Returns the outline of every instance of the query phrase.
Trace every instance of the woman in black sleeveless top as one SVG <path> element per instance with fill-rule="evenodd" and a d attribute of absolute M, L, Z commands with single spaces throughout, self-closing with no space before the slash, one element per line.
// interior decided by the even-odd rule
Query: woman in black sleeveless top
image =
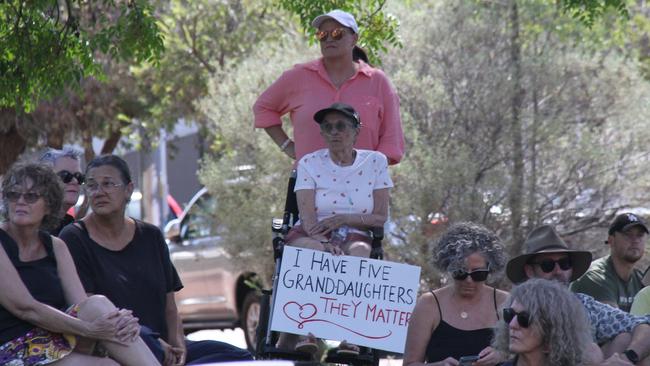
<path fill-rule="evenodd" d="M 0 365 L 43 365 L 53 363 L 57 365 L 118 365 L 112 359 L 89 356 L 96 341 L 100 341 L 112 357 L 123 365 L 159 365 L 138 336 L 139 328 L 136 319 L 128 311 L 116 309 L 104 296 L 87 297 L 84 291 L 65 243 L 40 229 L 57 223 L 63 192 L 59 178 L 50 168 L 39 164 L 17 164 L 5 176 L 2 183 L 3 211 L 6 221 L 0 225 L 0 344 Z"/>
<path fill-rule="evenodd" d="M 482 226 L 471 223 L 460 223 L 453 226 L 441 237 L 434 250 L 434 263 L 443 272 L 449 273 L 453 281 L 440 289 L 423 294 L 418 301 L 410 319 L 404 359 L 404 366 L 416 366 L 425 364 L 439 366 L 457 366 L 462 356 L 478 356 L 479 360 L 471 364 L 475 366 L 492 366 L 504 361 L 505 356 L 490 347 L 494 327 L 499 317 L 498 310 L 507 297 L 507 293 L 485 285 L 488 275 L 502 270 L 506 261 L 500 240 L 493 232 Z"/>

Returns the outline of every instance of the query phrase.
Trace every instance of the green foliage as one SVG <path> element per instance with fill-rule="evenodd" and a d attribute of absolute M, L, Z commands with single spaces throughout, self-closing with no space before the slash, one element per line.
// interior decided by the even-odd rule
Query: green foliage
<path fill-rule="evenodd" d="M 297 16 L 304 32 L 308 34 L 314 33 L 311 22 L 315 17 L 334 9 L 339 9 L 349 12 L 354 15 L 360 29 L 360 36 L 359 45 L 367 51 L 371 62 L 377 64 L 381 63 L 380 54 L 386 52 L 389 47 L 401 47 L 402 43 L 398 33 L 399 23 L 396 17 L 386 12 L 385 7 L 387 0 L 277 0 L 279 5 Z M 315 39 L 311 37 L 309 42 L 314 43 Z"/>
<path fill-rule="evenodd" d="M 254 0 L 232 1 L 187 1 L 173 0 L 159 2 L 160 23 L 165 37 L 165 52 L 162 56 L 158 68 L 147 65 L 133 69 L 142 92 L 140 97 L 148 107 L 151 122 L 171 126 L 180 119 L 193 120 L 202 124 L 207 120 L 197 109 L 195 103 L 207 94 L 207 82 L 218 70 L 223 73 L 228 72 L 225 68 L 226 64 L 234 65 L 262 42 L 273 42 L 285 31 L 291 31 L 291 27 L 280 27 L 282 15 L 265 1 Z"/>
<path fill-rule="evenodd" d="M 102 61 L 97 52 L 103 52 L 118 59 L 131 62 L 154 61 L 159 58 L 163 50 L 162 40 L 150 4 L 145 0 L 137 0 L 125 2 L 104 1 L 98 2 L 71 1 L 63 3 L 55 1 L 31 1 L 10 0 L 0 2 L 0 75 L 0 107 L 14 108 L 19 111 L 30 111 L 35 108 L 39 100 L 62 93 L 66 86 L 78 85 L 84 77 L 102 75 Z M 102 9 L 99 15 L 93 12 L 97 7 Z"/>
<path fill-rule="evenodd" d="M 609 10 L 615 11 L 620 17 L 625 18 L 629 17 L 626 0 L 558 0 L 559 3 L 564 12 L 577 19 L 589 26 L 593 25 L 596 19 L 601 18 Z"/>
<path fill-rule="evenodd" d="M 509 53 L 510 43 L 507 9 L 497 5 L 429 1 L 418 3 L 418 12 L 408 8 L 398 9 L 408 47 L 398 55 L 389 53 L 384 59 L 385 69 L 400 93 L 403 120 L 407 141 L 407 155 L 392 172 L 395 182 L 391 203 L 391 214 L 397 225 L 392 229 L 390 251 L 396 257 L 424 267 L 423 278 L 435 287 L 439 275 L 430 268 L 431 246 L 445 225 L 430 225 L 431 218 L 446 217 L 451 222 L 466 220 L 480 222 L 495 230 L 514 252 L 517 243 L 511 243 L 510 214 L 506 199 L 511 187 L 512 147 L 510 133 L 513 63 Z M 583 47 L 576 41 L 582 32 L 590 32 L 582 24 L 561 15 L 543 1 L 530 1 L 520 8 L 524 102 L 522 117 L 525 162 L 524 173 L 525 190 L 521 198 L 526 204 L 522 226 L 526 231 L 541 223 L 555 224 L 561 232 L 580 232 L 607 219 L 607 214 L 620 207 L 642 205 L 643 200 L 634 187 L 648 180 L 648 173 L 639 170 L 647 161 L 642 140 L 648 138 L 646 127 L 650 122 L 645 116 L 650 107 L 644 94 L 650 95 L 650 86 L 639 78 L 637 66 L 620 50 L 600 44 L 600 52 L 594 52 L 595 46 Z M 555 24 L 573 32 L 558 32 Z"/>

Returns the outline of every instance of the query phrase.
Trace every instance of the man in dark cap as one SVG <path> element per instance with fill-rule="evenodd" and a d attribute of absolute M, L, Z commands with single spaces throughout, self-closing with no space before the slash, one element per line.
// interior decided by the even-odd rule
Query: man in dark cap
<path fill-rule="evenodd" d="M 523 282 L 530 278 L 541 278 L 549 280 L 556 280 L 568 286 L 570 282 L 581 276 L 589 267 L 591 260 L 591 252 L 570 249 L 551 226 L 545 225 L 533 229 L 524 243 L 524 254 L 514 257 L 507 263 L 506 270 L 507 277 L 515 284 Z M 603 365 L 616 364 L 620 361 L 636 364 L 650 354 L 650 318 L 633 316 L 619 309 L 597 301 L 593 297 L 580 293 L 575 293 L 583 305 L 591 324 L 594 342 L 601 346 L 604 356 L 609 358 Z"/>
<path fill-rule="evenodd" d="M 571 286 L 571 290 L 592 296 L 598 301 L 603 302 L 629 312 L 635 296 L 644 286 L 642 282 L 643 273 L 634 266 L 643 257 L 648 230 L 641 218 L 631 213 L 624 213 L 617 216 L 609 227 L 607 243 L 610 247 L 610 254 L 593 262 L 585 274 L 574 282 Z"/>

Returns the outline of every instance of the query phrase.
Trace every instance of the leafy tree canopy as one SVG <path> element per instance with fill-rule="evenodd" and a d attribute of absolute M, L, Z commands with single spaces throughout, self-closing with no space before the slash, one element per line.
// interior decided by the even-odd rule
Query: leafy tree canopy
<path fill-rule="evenodd" d="M 65 1 L 41 0 L 32 1 L 8 0 L 0 2 L 0 55 L 0 107 L 14 109 L 18 112 L 34 110 L 39 100 L 59 94 L 65 87 L 78 85 L 84 77 L 102 75 L 102 54 L 118 59 L 138 63 L 145 61 L 156 62 L 164 49 L 162 37 L 148 0 L 116 1 L 112 0 L 92 1 L 70 0 Z"/>

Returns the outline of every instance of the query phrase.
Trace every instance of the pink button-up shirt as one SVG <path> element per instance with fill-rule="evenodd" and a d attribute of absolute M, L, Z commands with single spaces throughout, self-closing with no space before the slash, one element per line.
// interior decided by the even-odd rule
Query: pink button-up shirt
<path fill-rule="evenodd" d="M 399 98 L 390 82 L 383 72 L 360 61 L 358 72 L 349 79 L 338 89 L 331 83 L 321 58 L 307 63 L 296 65 L 286 72 L 259 96 L 253 107 L 256 128 L 265 128 L 282 124 L 281 116 L 289 112 L 293 125 L 296 159 L 300 160 L 304 155 L 326 147 L 325 141 L 320 134 L 319 126 L 312 117 L 318 110 L 328 107 L 335 102 L 344 102 L 354 107 L 359 114 L 362 126 L 355 144 L 355 148 L 379 151 L 386 155 L 392 165 L 401 161 L 404 151 L 404 140 L 399 111 Z"/>

